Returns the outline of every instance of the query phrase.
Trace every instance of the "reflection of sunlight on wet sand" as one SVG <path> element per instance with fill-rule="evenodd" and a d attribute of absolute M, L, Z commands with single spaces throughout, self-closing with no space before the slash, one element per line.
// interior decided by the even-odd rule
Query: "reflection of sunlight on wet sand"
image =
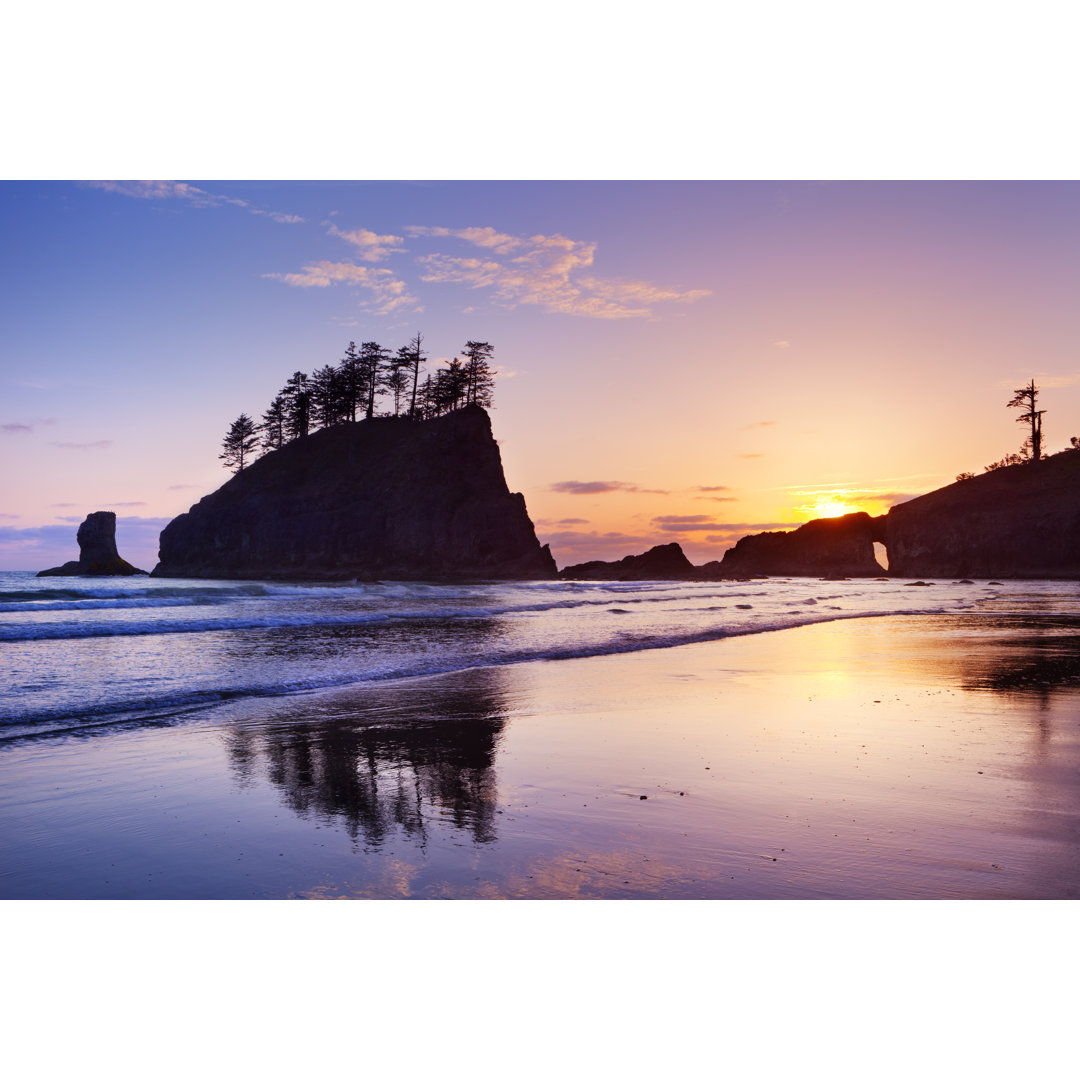
<path fill-rule="evenodd" d="M 264 701 L 229 701 L 206 713 L 203 727 L 116 735 L 91 749 L 73 740 L 39 754 L 31 744 L 8 751 L 0 853 L 9 881 L 53 882 L 56 895 L 71 898 L 253 897 L 490 898 L 1080 898 L 1080 723 L 1080 641 L 1075 620 L 993 615 L 852 620 L 622 656 L 528 664 Z M 27 789 L 57 793 L 51 800 L 28 799 Z"/>
<path fill-rule="evenodd" d="M 1036 694 L 1021 701 L 964 687 L 965 672 L 981 649 L 1003 667 L 992 625 L 892 619 L 818 625 L 789 632 L 632 656 L 522 667 L 507 675 L 502 714 L 509 718 L 495 760 L 498 800 L 491 844 L 451 848 L 431 833 L 424 853 L 398 846 L 390 860 L 370 864 L 363 878 L 303 895 L 519 898 L 991 897 L 1065 895 L 1076 889 L 1074 824 L 1078 820 L 1076 798 L 1039 768 L 1047 744 Z M 1072 696 L 1065 694 L 1050 707 L 1062 751 L 1078 759 Z"/>

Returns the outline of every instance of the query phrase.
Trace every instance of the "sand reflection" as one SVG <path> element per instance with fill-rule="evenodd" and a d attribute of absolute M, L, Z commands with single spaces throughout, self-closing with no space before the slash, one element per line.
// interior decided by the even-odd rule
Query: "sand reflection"
<path fill-rule="evenodd" d="M 504 725 L 500 670 L 473 672 L 467 680 L 450 683 L 433 680 L 390 688 L 365 688 L 360 692 L 322 696 L 317 702 L 275 711 L 268 722 L 243 724 L 223 734 L 232 768 L 241 787 L 265 780 L 279 790 L 286 806 L 300 817 L 335 824 L 364 847 L 376 848 L 398 833 L 424 848 L 433 822 L 467 834 L 475 844 L 494 841 L 497 790 L 493 759 Z"/>

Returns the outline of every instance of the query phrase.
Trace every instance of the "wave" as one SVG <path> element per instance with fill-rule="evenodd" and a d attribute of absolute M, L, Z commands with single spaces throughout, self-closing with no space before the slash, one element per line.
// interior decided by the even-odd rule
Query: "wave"
<path fill-rule="evenodd" d="M 394 680 L 422 678 L 474 669 L 628 654 L 772 632 L 803 626 L 856 618 L 883 617 L 901 613 L 887 611 L 794 615 L 755 622 L 751 625 L 715 627 L 677 633 L 653 634 L 622 634 L 603 642 L 510 650 L 481 657 L 473 655 L 448 656 L 436 661 L 429 656 L 415 657 L 411 663 L 361 671 L 333 672 L 305 678 L 289 678 L 274 682 L 262 682 L 241 686 L 221 686 L 112 700 L 74 707 L 53 707 L 0 715 L 0 742 L 29 736 L 84 731 L 89 726 L 164 722 L 170 714 L 189 713 L 241 698 L 273 697 Z M 902 613 L 915 615 L 938 614 L 941 609 L 927 608 Z"/>

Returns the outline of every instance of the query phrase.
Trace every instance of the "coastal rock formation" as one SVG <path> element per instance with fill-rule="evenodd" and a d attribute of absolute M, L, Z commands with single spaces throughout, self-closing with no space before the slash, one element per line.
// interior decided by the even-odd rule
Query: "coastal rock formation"
<path fill-rule="evenodd" d="M 617 561 L 608 562 L 597 560 L 566 567 L 559 574 L 560 578 L 576 580 L 683 580 L 695 578 L 696 569 L 686 557 L 678 542 L 655 546 L 641 555 L 629 556 Z"/>
<path fill-rule="evenodd" d="M 379 418 L 324 428 L 263 456 L 169 524 L 161 534 L 156 577 L 302 580 L 307 579 L 553 579 L 557 570 L 549 550 L 538 543 L 522 494 L 509 492 L 487 413 L 476 405 L 433 419 Z"/>
<path fill-rule="evenodd" d="M 874 520 L 864 511 L 838 517 L 813 520 L 790 532 L 766 532 L 744 537 L 725 553 L 716 570 L 708 575 L 720 577 L 749 577 L 758 575 L 872 577 L 880 576 L 885 572 L 874 556 L 873 544 L 879 533 Z"/>
<path fill-rule="evenodd" d="M 81 555 L 77 561 L 69 561 L 61 566 L 41 571 L 36 576 L 119 576 L 144 575 L 146 571 L 136 568 L 119 556 L 115 540 L 116 514 L 111 511 L 98 511 L 88 515 L 76 532 Z"/>
<path fill-rule="evenodd" d="M 966 479 L 890 508 L 884 531 L 891 575 L 903 577 L 1030 578 L 1073 579 L 1080 577 L 1080 450 L 1070 450 L 1033 463 L 1015 465 Z"/>

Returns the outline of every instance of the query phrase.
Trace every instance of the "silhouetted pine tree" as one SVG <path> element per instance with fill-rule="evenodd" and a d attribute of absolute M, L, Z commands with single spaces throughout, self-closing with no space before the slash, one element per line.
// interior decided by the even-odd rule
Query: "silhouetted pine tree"
<path fill-rule="evenodd" d="M 411 388 L 409 414 L 413 416 L 418 416 L 419 376 L 420 368 L 427 355 L 421 350 L 422 335 L 418 332 L 415 338 L 398 350 L 403 364 L 407 364 L 411 377 Z"/>
<path fill-rule="evenodd" d="M 1026 457 L 1028 453 L 1033 461 L 1038 462 L 1042 455 L 1042 440 L 1041 419 L 1046 410 L 1036 410 L 1038 392 L 1033 379 L 1029 385 L 1016 390 L 1007 407 L 1015 407 L 1027 409 L 1016 419 L 1017 423 L 1030 423 L 1030 435 L 1021 448 L 1021 454 Z"/>
<path fill-rule="evenodd" d="M 311 394 L 308 383 L 308 377 L 304 372 L 296 371 L 283 388 L 282 394 L 286 402 L 285 435 L 290 441 L 308 434 L 310 429 L 311 409 Z"/>
<path fill-rule="evenodd" d="M 356 421 L 357 410 L 366 407 L 367 395 L 365 391 L 362 360 L 354 342 L 350 341 L 343 358 L 338 367 L 342 412 L 346 419 Z"/>
<path fill-rule="evenodd" d="M 313 372 L 309 383 L 311 396 L 311 423 L 313 427 L 329 427 L 342 422 L 346 418 L 344 405 L 342 399 L 342 381 L 339 371 L 331 365 L 326 365 Z"/>
<path fill-rule="evenodd" d="M 283 394 L 278 394 L 264 413 L 260 427 L 262 434 L 262 448 L 267 451 L 278 449 L 286 442 L 286 399 Z"/>
<path fill-rule="evenodd" d="M 393 412 L 396 417 L 406 411 L 406 404 L 410 399 L 411 377 L 411 361 L 406 352 L 406 347 L 402 347 L 390 360 L 389 366 L 384 375 L 384 385 L 393 398 Z"/>
<path fill-rule="evenodd" d="M 232 469 L 235 474 L 241 472 L 258 446 L 258 427 L 246 413 L 242 413 L 231 425 L 222 442 L 223 451 L 218 457 L 224 461 L 224 467 Z"/>
<path fill-rule="evenodd" d="M 383 389 L 385 374 L 389 366 L 390 356 L 387 350 L 376 342 L 366 342 L 361 345 L 360 364 L 362 380 L 362 388 L 365 395 L 364 405 L 365 417 L 370 420 L 374 415 L 376 395 Z"/>
<path fill-rule="evenodd" d="M 485 407 L 491 407 L 494 387 L 494 375 L 491 368 L 491 359 L 493 352 L 493 346 L 486 342 L 478 342 L 469 340 L 464 351 L 464 368 L 466 383 L 466 403 L 478 404 Z"/>

